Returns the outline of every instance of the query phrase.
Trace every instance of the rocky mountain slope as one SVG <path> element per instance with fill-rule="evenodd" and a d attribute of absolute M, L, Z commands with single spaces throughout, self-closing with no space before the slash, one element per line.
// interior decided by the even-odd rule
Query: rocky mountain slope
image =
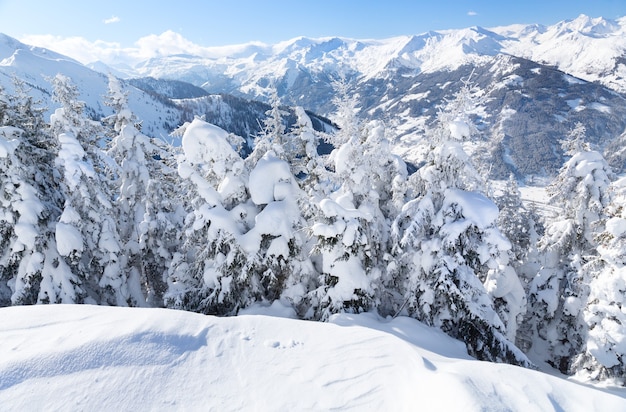
<path fill-rule="evenodd" d="M 241 97 L 265 100 L 270 87 L 275 86 L 285 104 L 300 105 L 327 116 L 332 116 L 333 81 L 339 78 L 350 79 L 353 92 L 361 95 L 361 114 L 371 118 L 381 118 L 396 126 L 395 150 L 411 161 L 419 161 L 419 143 L 443 100 L 450 99 L 460 86 L 462 79 L 468 79 L 481 89 L 484 96 L 484 105 L 476 112 L 476 120 L 482 127 L 490 154 L 493 176 L 501 178 L 512 172 L 521 177 L 551 175 L 564 161 L 558 142 L 578 121 L 586 125 L 589 140 L 603 149 L 612 144 L 625 131 L 624 113 L 626 85 L 626 18 L 611 20 L 582 16 L 550 26 L 532 25 L 517 25 L 487 29 L 479 27 L 426 33 L 380 40 L 359 40 L 340 38 L 311 39 L 302 37 L 273 45 L 250 44 L 232 48 L 235 52 L 223 54 L 160 56 L 135 66 L 132 75 L 185 81 L 201 87 L 211 93 L 230 93 Z M 623 161 L 615 158 L 611 164 L 619 170 L 623 169 Z"/>

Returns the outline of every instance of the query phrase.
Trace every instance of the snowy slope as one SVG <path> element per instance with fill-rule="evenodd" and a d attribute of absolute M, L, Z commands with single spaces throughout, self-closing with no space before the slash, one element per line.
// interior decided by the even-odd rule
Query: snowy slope
<path fill-rule="evenodd" d="M 170 310 L 114 308 L 90 306 L 42 306 L 0 308 L 0 410 L 217 410 L 373 410 L 485 411 L 490 410 L 534 411 L 560 410 L 569 411 L 614 411 L 626 409 L 625 390 L 602 391 L 535 371 L 472 360 L 467 355 L 462 344 L 411 319 L 401 317 L 391 321 L 377 320 L 373 315 L 337 316 L 329 323 L 310 322 L 260 315 L 246 315 L 230 318 L 220 318 Z"/>
<path fill-rule="evenodd" d="M 80 93 L 80 99 L 84 101 L 91 115 L 97 118 L 111 114 L 110 108 L 103 104 L 108 90 L 108 79 L 107 75 L 95 71 L 70 58 L 45 49 L 26 45 L 8 36 L 0 34 L 0 87 L 4 88 L 8 93 L 12 93 L 14 88 L 12 78 L 14 76 L 24 81 L 31 90 L 31 94 L 48 109 L 48 116 L 59 106 L 51 101 L 52 85 L 48 79 L 59 73 L 68 76 L 77 87 Z M 144 121 L 144 132 L 153 137 L 166 137 L 174 128 L 180 124 L 180 113 L 173 105 L 169 106 L 136 88 L 129 86 L 129 104 L 136 116 Z"/>
<path fill-rule="evenodd" d="M 605 19 L 600 17 L 594 18 L 582 15 L 575 19 L 561 22 L 551 26 L 527 25 L 516 25 L 491 29 L 505 38 L 502 42 L 504 52 L 514 55 L 527 58 L 534 61 L 552 65 L 569 74 L 586 80 L 600 83 L 622 93 L 626 92 L 626 17 L 615 20 Z"/>

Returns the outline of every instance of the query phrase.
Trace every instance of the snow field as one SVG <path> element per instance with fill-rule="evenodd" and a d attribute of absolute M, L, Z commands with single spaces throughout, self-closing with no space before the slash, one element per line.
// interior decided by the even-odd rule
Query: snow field
<path fill-rule="evenodd" d="M 371 314 L 334 316 L 329 323 L 311 322 L 255 314 L 226 318 L 220 318 L 172 310 L 105 307 L 82 305 L 44 305 L 0 308 L 0 410 L 214 410 L 218 411 L 241 410 L 390 410 L 473 411 L 498 410 L 531 411 L 559 410 L 574 411 L 617 411 L 626 408 L 624 398 L 531 370 L 473 360 L 466 354 L 463 344 L 412 319 L 402 317 L 384 321 Z M 275 306 L 264 313 L 285 314 L 285 310 Z M 263 313 L 257 307 L 248 313 Z"/>

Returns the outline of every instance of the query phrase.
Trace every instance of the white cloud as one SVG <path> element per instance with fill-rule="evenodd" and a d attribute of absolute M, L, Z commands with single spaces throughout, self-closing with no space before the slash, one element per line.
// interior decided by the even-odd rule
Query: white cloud
<path fill-rule="evenodd" d="M 119 43 L 99 40 L 91 41 L 81 37 L 65 37 L 50 35 L 31 35 L 22 37 L 18 40 L 30 45 L 46 48 L 75 59 L 84 64 L 101 61 L 107 64 L 116 64 L 123 63 L 132 65 L 151 58 L 184 53 L 209 58 L 218 58 L 240 52 L 245 53 L 249 46 L 258 47 L 270 47 L 262 43 L 257 42 L 239 45 L 212 47 L 204 47 L 196 44 L 173 31 L 169 30 L 159 35 L 152 34 L 141 38 L 135 42 L 132 47 L 123 47 Z"/>
<path fill-rule="evenodd" d="M 93 42 L 81 37 L 66 37 L 51 35 L 29 35 L 20 38 L 21 42 L 31 45 L 46 48 L 75 59 L 84 64 L 90 63 L 98 60 L 111 62 L 116 60 L 116 56 L 124 53 L 120 43 L 108 42 L 98 40 Z"/>
<path fill-rule="evenodd" d="M 105 19 L 103 20 L 104 24 L 110 24 L 120 22 L 120 18 L 119 17 L 114 15 L 115 16 L 109 17 L 111 18 Z"/>
<path fill-rule="evenodd" d="M 473 11 L 468 11 L 467 14 L 469 16 L 477 16 L 478 14 L 477 12 Z"/>

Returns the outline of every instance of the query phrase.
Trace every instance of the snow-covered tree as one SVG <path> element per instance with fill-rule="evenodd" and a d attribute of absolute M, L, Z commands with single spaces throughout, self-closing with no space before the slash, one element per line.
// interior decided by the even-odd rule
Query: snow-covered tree
<path fill-rule="evenodd" d="M 306 223 L 300 208 L 304 194 L 299 187 L 288 163 L 270 150 L 261 158 L 250 172 L 249 185 L 250 200 L 261 210 L 254 218 L 254 225 L 242 238 L 242 243 L 249 258 L 249 265 L 259 278 L 261 286 L 261 300 L 268 302 L 283 298 L 302 314 L 307 310 L 306 294 L 313 270 L 309 258 L 304 229 Z"/>
<path fill-rule="evenodd" d="M 25 167 L 16 155 L 16 150 L 21 143 L 22 130 L 11 126 L 0 126 L 0 229 L 0 305 L 5 306 L 9 304 L 34 303 L 38 302 L 41 273 L 41 262 L 43 258 L 37 249 L 37 238 L 39 234 L 38 224 L 44 209 L 43 204 L 38 200 L 36 191 L 24 178 L 21 169 Z M 27 262 L 32 262 L 29 268 Z"/>
<path fill-rule="evenodd" d="M 9 286 L 12 304 L 23 304 L 69 302 L 75 301 L 74 277 L 59 258 L 54 237 L 54 227 L 63 200 L 58 188 L 58 174 L 54 167 L 54 154 L 58 146 L 48 133 L 48 129 L 43 119 L 43 111 L 29 94 L 23 82 L 14 79 L 15 95 L 6 95 L 6 108 L 1 135 L 3 139 L 2 162 L 3 177 L 0 186 L 2 190 L 2 240 L 0 263 L 1 268 L 0 283 Z"/>
<path fill-rule="evenodd" d="M 249 200 L 247 188 L 247 172 L 244 162 L 228 141 L 228 132 L 196 118 L 185 130 L 182 140 L 184 154 L 179 163 L 178 173 L 186 183 L 185 189 L 188 193 L 191 210 L 185 220 L 184 242 L 179 251 L 174 254 L 168 277 L 168 291 L 165 296 L 165 304 L 170 307 L 220 315 L 235 314 L 242 307 L 250 305 L 261 292 L 260 280 L 254 276 L 248 264 L 248 256 L 241 243 L 242 235 L 252 227 L 258 210 Z"/>
<path fill-rule="evenodd" d="M 314 318 L 326 319 L 330 314 L 343 311 L 358 312 L 380 307 L 384 278 L 384 264 L 388 257 L 389 226 L 397 204 L 396 199 L 403 197 L 396 192 L 403 186 L 398 182 L 407 177 L 406 166 L 398 157 L 392 155 L 385 135 L 386 129 L 380 121 L 365 123 L 356 116 L 357 96 L 349 96 L 347 83 L 338 83 L 335 104 L 337 108 L 336 122 L 339 129 L 330 139 L 335 148 L 329 157 L 329 166 L 332 171 L 330 182 L 334 185 L 328 195 L 319 197 L 315 201 L 319 211 L 311 220 L 313 234 L 316 240 L 313 257 L 320 275 L 318 285 L 310 295 Z"/>
<path fill-rule="evenodd" d="M 102 136 L 100 123 L 87 119 L 83 114 L 84 102 L 78 100 L 78 90 L 66 76 L 60 74 L 51 79 L 54 91 L 53 100 L 61 105 L 51 117 L 51 128 L 59 143 L 59 151 L 55 162 L 61 175 L 61 191 L 64 197 L 63 210 L 55 227 L 55 239 L 58 253 L 64 258 L 59 264 L 67 265 L 71 271 L 65 270 L 57 275 L 70 277 L 76 293 L 75 302 L 92 302 L 117 305 L 136 304 L 129 292 L 127 282 L 123 269 L 122 251 L 111 196 L 98 171 L 104 169 L 99 160 L 101 156 L 97 143 Z M 58 279 L 50 279 L 51 284 L 57 284 Z M 50 295 L 50 301 L 54 301 L 56 297 Z"/>
<path fill-rule="evenodd" d="M 166 285 L 167 271 L 178 240 L 180 221 L 177 217 L 180 207 L 177 203 L 174 188 L 177 179 L 173 179 L 174 173 L 165 163 L 168 155 L 163 146 L 155 143 L 137 129 L 135 116 L 128 107 L 127 96 L 117 78 L 109 76 L 109 92 L 106 104 L 113 108 L 114 113 L 104 120 L 112 127 L 113 139 L 108 153 L 115 162 L 113 173 L 116 197 L 115 207 L 118 212 L 119 229 L 125 260 L 125 268 L 133 299 L 138 305 L 147 303 L 153 306 L 162 306 Z"/>
<path fill-rule="evenodd" d="M 482 182 L 460 142 L 469 138 L 476 131 L 466 114 L 471 107 L 471 90 L 467 84 L 439 114 L 437 127 L 430 132 L 431 148 L 426 164 L 412 177 L 418 197 L 406 203 L 392 226 L 395 259 L 390 266 L 405 297 L 402 309 L 411 315 L 465 342 L 471 354 L 481 359 L 526 365 L 530 362 L 513 343 L 525 304 L 524 290 L 514 270 L 508 262 L 509 242 L 496 227 L 498 207 L 481 192 Z"/>
<path fill-rule="evenodd" d="M 11 125 L 19 127 L 23 132 L 22 137 L 26 139 L 30 144 L 41 148 L 45 148 L 52 152 L 49 141 L 49 137 L 45 132 L 49 126 L 44 118 L 44 113 L 47 109 L 41 106 L 41 102 L 36 101 L 32 95 L 31 91 L 27 86 L 24 81 L 14 76 L 12 80 L 15 94 L 6 96 L 8 103 L 8 116 Z"/>
<path fill-rule="evenodd" d="M 323 138 L 322 134 L 314 130 L 310 117 L 302 107 L 295 107 L 296 123 L 286 138 L 287 144 L 287 160 L 292 169 L 292 173 L 296 176 L 301 178 L 301 186 L 315 190 L 322 190 L 319 186 L 321 181 L 327 178 L 326 169 L 322 158 L 318 152 L 318 146 Z"/>
<path fill-rule="evenodd" d="M 255 139 L 253 151 L 248 158 L 248 162 L 256 163 L 266 153 L 271 150 L 281 159 L 286 159 L 286 128 L 284 122 L 285 117 L 288 113 L 281 108 L 280 99 L 277 91 L 275 87 L 270 87 L 270 108 L 265 114 L 266 116 L 263 121 L 263 129 Z"/>
<path fill-rule="evenodd" d="M 538 232 L 542 232 L 540 217 L 532 207 L 528 207 L 523 203 L 517 181 L 513 175 L 510 176 L 500 195 L 496 197 L 495 201 L 500 211 L 497 222 L 499 228 L 503 234 L 512 243 L 511 254 L 511 263 L 516 269 L 520 277 L 526 279 L 526 275 L 530 276 L 531 269 L 525 270 L 526 265 L 532 265 L 536 257 L 536 244 L 538 241 Z"/>
<path fill-rule="evenodd" d="M 548 188 L 551 203 L 562 210 L 557 217 L 546 225 L 545 233 L 540 242 L 540 249 L 544 255 L 544 265 L 532 281 L 529 298 L 529 323 L 534 337 L 533 350 L 545 358 L 544 360 L 565 373 L 570 372 L 574 357 L 583 350 L 587 329 L 582 312 L 589 293 L 589 273 L 587 264 L 597 256 L 595 237 L 600 230 L 604 211 L 609 202 L 608 188 L 611 174 L 608 164 L 599 152 L 592 150 L 584 140 L 585 128 L 579 123 L 562 143 L 565 153 L 571 157 L 563 166 L 555 180 Z"/>
<path fill-rule="evenodd" d="M 585 269 L 589 292 L 583 311 L 583 318 L 588 332 L 585 338 L 583 351 L 577 355 L 573 363 L 573 372 L 581 374 L 596 380 L 612 380 L 623 386 L 626 382 L 626 314 L 623 309 L 626 305 L 626 178 L 622 178 L 611 184 L 612 199 L 605 210 L 606 221 L 604 230 L 596 237 L 598 256 L 587 264 Z"/>

